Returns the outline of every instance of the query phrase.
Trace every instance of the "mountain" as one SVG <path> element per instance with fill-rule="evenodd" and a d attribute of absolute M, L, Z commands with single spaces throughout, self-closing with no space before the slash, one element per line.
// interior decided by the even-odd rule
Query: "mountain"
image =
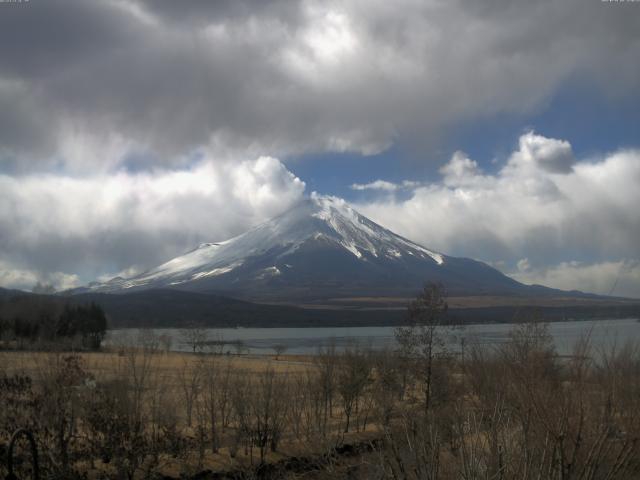
<path fill-rule="evenodd" d="M 546 295 L 557 291 L 543 287 L 523 285 L 484 263 L 466 258 L 451 257 L 429 249 L 396 234 L 361 215 L 341 199 L 313 194 L 284 213 L 234 238 L 219 243 L 206 243 L 187 253 L 132 278 L 115 278 L 105 283 L 94 283 L 74 293 L 90 292 L 123 293 L 151 289 L 172 289 L 205 293 L 214 293 L 254 300 L 302 303 L 343 297 L 398 296 L 413 296 L 425 281 L 436 281 L 443 284 L 450 295 Z"/>
<path fill-rule="evenodd" d="M 0 287 L 0 299 L 5 298 L 9 298 L 17 296 L 30 295 L 31 295 L 31 292 L 26 292 L 21 290 L 13 289 L 9 289 Z"/>
<path fill-rule="evenodd" d="M 72 302 L 79 304 L 95 303 L 101 306 L 108 315 L 110 328 L 136 327 L 165 328 L 196 325 L 214 328 L 227 327 L 316 327 L 389 325 L 400 324 L 405 317 L 405 310 L 341 310 L 309 309 L 286 305 L 274 305 L 254 303 L 218 295 L 165 289 L 161 290 L 152 289 L 117 295 L 102 293 L 85 293 L 69 297 Z"/>

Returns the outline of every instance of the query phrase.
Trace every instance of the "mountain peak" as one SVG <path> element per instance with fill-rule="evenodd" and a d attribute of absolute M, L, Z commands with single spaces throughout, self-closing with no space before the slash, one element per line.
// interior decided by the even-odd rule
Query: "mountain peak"
<path fill-rule="evenodd" d="M 93 291 L 120 292 L 153 288 L 173 288 L 197 291 L 224 291 L 248 298 L 265 298 L 284 300 L 292 296 L 328 295 L 337 296 L 403 292 L 412 293 L 428 280 L 440 281 L 453 290 L 496 290 L 513 288 L 519 284 L 486 265 L 472 260 L 449 257 L 426 248 L 394 233 L 363 216 L 341 198 L 314 193 L 280 215 L 224 242 L 200 244 L 196 249 L 132 278 L 118 279 L 87 287 Z M 501 288 L 494 288 L 497 281 Z"/>
<path fill-rule="evenodd" d="M 316 214 L 321 218 L 324 216 L 328 216 L 335 212 L 339 213 L 339 214 L 348 216 L 356 214 L 355 212 L 344 199 L 338 197 L 325 195 L 321 195 L 316 192 L 312 192 L 312 193 L 307 201 L 318 207 L 320 211 Z"/>

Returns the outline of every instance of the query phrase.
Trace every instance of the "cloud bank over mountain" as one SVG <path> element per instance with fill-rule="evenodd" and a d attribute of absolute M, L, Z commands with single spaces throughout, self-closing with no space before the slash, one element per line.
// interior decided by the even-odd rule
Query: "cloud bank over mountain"
<path fill-rule="evenodd" d="M 640 250 L 640 217 L 636 206 L 640 204 L 640 150 L 621 150 L 601 157 L 576 160 L 568 141 L 548 138 L 529 131 L 520 137 L 519 147 L 494 174 L 482 173 L 476 161 L 457 151 L 448 163 L 441 168 L 442 178 L 440 182 L 421 185 L 413 190 L 408 198 L 402 200 L 386 194 L 354 206 L 374 220 L 408 237 L 450 254 L 481 258 L 524 282 L 538 283 L 561 288 L 581 288 L 603 294 L 608 293 L 620 275 L 615 294 L 640 296 L 639 268 Z"/>
<path fill-rule="evenodd" d="M 478 258 L 530 281 L 568 283 L 572 271 L 580 279 L 575 288 L 604 289 L 619 264 L 619 294 L 640 294 L 636 279 L 638 252 L 638 135 L 631 122 L 618 148 L 588 147 L 611 153 L 576 156 L 569 141 L 582 146 L 588 132 L 554 140 L 554 129 L 523 134 L 515 151 L 497 165 L 445 146 L 451 132 L 472 131 L 482 145 L 482 126 L 502 118 L 519 118 L 512 131 L 526 131 L 526 118 L 554 107 L 558 93 L 584 90 L 616 114 L 621 105 L 637 102 L 640 85 L 640 16 L 633 2 L 416 0 L 385 1 L 176 0 L 56 0 L 3 3 L 0 18 L 0 285 L 27 287 L 36 280 L 64 287 L 101 276 L 144 269 L 204 241 L 219 240 L 238 233 L 292 206 L 317 179 L 291 173 L 310 159 L 331 165 L 317 175 L 343 187 L 365 214 L 412 239 L 451 254 Z M 410 151 L 415 163 L 404 182 L 383 176 L 372 178 L 368 161 L 387 154 L 388 172 L 404 161 L 396 151 Z M 345 156 L 345 165 L 327 160 L 338 151 Z M 591 274 L 604 280 L 587 283 Z M 516 268 L 526 258 L 528 269 Z"/>
<path fill-rule="evenodd" d="M 529 131 L 521 136 L 518 148 L 494 174 L 484 173 L 475 161 L 458 151 L 441 170 L 441 181 L 426 184 L 409 181 L 396 185 L 382 180 L 364 188 L 379 194 L 353 203 L 359 211 L 391 230 L 437 251 L 484 260 L 521 281 L 568 289 L 574 288 L 604 294 L 614 288 L 614 294 L 640 296 L 640 228 L 636 207 L 640 202 L 640 150 L 622 150 L 599 158 L 575 159 L 568 141 L 547 138 Z M 159 170 L 152 173 L 119 172 L 115 174 L 81 177 L 34 175 L 17 180 L 9 176 L 0 176 L 0 223 L 1 241 L 10 247 L 2 251 L 3 284 L 26 287 L 39 280 L 67 287 L 80 282 L 76 272 L 84 272 L 84 280 L 118 274 L 131 275 L 181 253 L 202 242 L 224 240 L 290 208 L 304 197 L 305 183 L 287 170 L 279 160 L 263 156 L 255 161 L 221 164 L 203 161 L 189 170 Z M 400 189 L 409 196 L 402 198 L 396 195 Z"/>
<path fill-rule="evenodd" d="M 62 276 L 51 272 L 80 272 L 85 279 L 129 269 L 144 268 L 176 255 L 204 241 L 223 240 L 279 213 L 301 198 L 305 185 L 274 158 L 260 156 L 257 160 L 223 164 L 204 161 L 187 170 L 159 170 L 147 173 L 121 172 L 80 177 L 64 175 L 30 175 L 19 179 L 9 176 L 0 176 L 0 242 L 3 246 L 0 258 L 0 269 L 7 272 L 0 279 L 3 285 L 30 287 L 36 279 L 67 287 L 75 277 Z"/>

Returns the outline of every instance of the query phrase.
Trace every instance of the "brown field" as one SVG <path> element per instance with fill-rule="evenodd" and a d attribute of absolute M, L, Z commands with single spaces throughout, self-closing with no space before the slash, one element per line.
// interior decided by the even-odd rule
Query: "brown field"
<path fill-rule="evenodd" d="M 219 374 L 228 369 L 232 376 L 248 379 L 256 389 L 269 371 L 288 386 L 302 381 L 318 369 L 313 357 L 301 355 L 216 355 L 210 354 L 151 351 L 129 348 L 117 351 L 87 352 L 0 351 L 0 376 L 26 376 L 32 379 L 35 386 L 48 384 L 52 376 L 58 375 L 66 358 L 75 357 L 92 382 L 99 384 L 127 380 L 138 375 L 145 378 L 139 394 L 145 397 L 141 415 L 151 424 L 153 403 L 158 402 L 171 409 L 172 420 L 180 428 L 180 435 L 187 443 L 195 443 L 200 433 L 196 424 L 204 421 L 205 411 L 197 412 L 206 384 L 203 371 L 207 369 L 217 369 Z M 245 470 L 258 463 L 258 454 L 253 445 L 231 453 L 229 443 L 229 432 L 220 434 L 217 453 L 208 448 L 200 460 L 195 448 L 189 448 L 177 459 L 170 455 L 159 455 L 154 471 L 175 478 L 205 470 L 222 471 L 239 469 Z M 357 431 L 345 433 L 340 409 L 337 402 L 328 413 L 327 429 L 332 432 L 323 439 L 293 437 L 289 432 L 282 434 L 278 451 L 265 451 L 265 462 L 275 462 L 293 456 L 313 454 L 321 455 L 334 444 L 357 441 L 367 438 L 372 430 L 372 424 L 357 427 Z M 93 462 L 76 464 L 75 468 L 87 471 L 90 479 L 106 475 L 110 478 L 119 478 L 119 474 L 110 465 Z M 193 402 L 193 412 L 187 413 L 186 401 Z M 290 396 L 296 395 L 289 391 L 275 393 Z M 76 437 L 81 438 L 85 432 L 76 431 Z M 226 385 L 224 395 L 230 394 L 230 387 Z M 146 478 L 139 471 L 135 477 Z"/>
<path fill-rule="evenodd" d="M 5 478 L 6 446 L 11 431 L 24 426 L 36 434 L 46 478 L 133 479 L 217 479 L 212 472 L 242 472 L 243 478 L 270 478 L 446 480 L 461 479 L 545 480 L 552 479 L 628 480 L 640 478 L 640 349 L 633 345 L 597 353 L 585 342 L 578 345 L 572 356 L 557 356 L 545 325 L 534 323 L 515 328 L 510 341 L 494 350 L 471 349 L 459 357 L 430 349 L 438 340 L 428 336 L 429 329 L 409 332 L 421 348 L 408 355 L 352 349 L 341 353 L 326 351 L 314 356 L 271 355 L 267 356 L 166 353 L 156 347 L 120 349 L 96 353 L 0 351 L 0 478 Z M 24 449 L 18 449 L 19 458 L 27 459 Z M 263 465 L 271 465 L 271 474 L 264 473 Z M 23 470 L 18 478 L 30 478 Z"/>
<path fill-rule="evenodd" d="M 273 355 L 233 355 L 218 356 L 220 360 L 229 364 L 232 368 L 255 374 L 261 373 L 270 368 L 279 373 L 297 374 L 306 372 L 313 367 L 313 357 L 301 355 L 280 355 L 278 359 Z M 0 371 L 9 374 L 19 373 L 36 376 L 53 354 L 49 352 L 23 351 L 0 351 Z M 87 370 L 97 377 L 108 376 L 120 371 L 126 354 L 108 350 L 100 352 L 79 352 L 75 354 L 83 361 Z M 183 365 L 195 362 L 201 355 L 182 352 L 163 352 L 152 355 L 151 366 L 154 374 L 173 376 Z"/>

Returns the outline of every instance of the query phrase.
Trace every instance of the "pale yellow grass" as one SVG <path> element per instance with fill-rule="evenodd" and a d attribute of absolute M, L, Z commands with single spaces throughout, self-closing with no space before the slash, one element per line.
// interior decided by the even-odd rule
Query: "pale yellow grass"
<path fill-rule="evenodd" d="M 0 351 L 0 371 L 9 374 L 23 374 L 36 377 L 43 367 L 49 363 L 53 355 L 59 355 L 63 356 L 76 355 L 82 358 L 85 369 L 97 376 L 105 374 L 114 373 L 124 367 L 129 352 L 62 352 L 58 353 L 26 351 Z M 294 374 L 305 373 L 312 365 L 312 358 L 307 356 L 281 355 L 277 358 L 271 355 L 215 355 L 214 359 L 225 364 L 229 363 L 232 369 L 245 371 L 249 373 L 262 373 L 270 368 L 279 373 L 287 373 Z M 179 352 L 160 353 L 150 355 L 151 366 L 156 374 L 176 372 L 186 365 L 205 358 L 209 360 L 213 356 L 209 354 L 195 354 Z M 138 356 L 142 356 L 142 352 L 137 352 Z"/>

